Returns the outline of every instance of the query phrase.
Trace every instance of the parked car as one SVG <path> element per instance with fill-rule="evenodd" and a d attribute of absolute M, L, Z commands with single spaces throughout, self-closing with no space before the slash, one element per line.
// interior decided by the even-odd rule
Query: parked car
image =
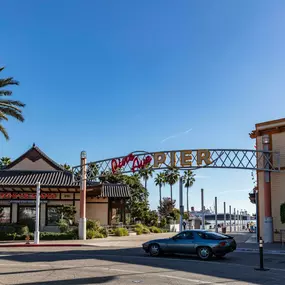
<path fill-rule="evenodd" d="M 142 245 L 145 252 L 149 253 L 152 256 L 158 256 L 162 254 L 197 254 L 200 259 L 205 260 L 210 259 L 214 255 L 217 257 L 223 257 L 228 253 L 233 252 L 236 248 L 236 243 L 233 237 L 223 234 L 201 230 L 186 230 L 170 238 L 153 240 L 147 242 Z"/>

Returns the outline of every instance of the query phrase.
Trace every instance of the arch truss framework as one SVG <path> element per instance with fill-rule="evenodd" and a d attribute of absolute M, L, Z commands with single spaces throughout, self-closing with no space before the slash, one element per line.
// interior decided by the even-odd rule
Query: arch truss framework
<path fill-rule="evenodd" d="M 86 163 L 87 172 L 86 175 L 86 179 L 92 181 L 108 172 L 116 173 L 118 170 L 122 173 L 131 173 L 136 172 L 146 167 L 150 167 L 156 170 L 168 169 L 170 167 L 175 167 L 181 170 L 189 169 L 194 170 L 204 168 L 235 169 L 256 170 L 261 171 L 280 172 L 280 153 L 278 152 L 256 150 L 236 149 L 195 149 L 193 150 L 177 150 L 154 152 L 137 151 L 125 156 L 112 158 Z M 79 165 L 72 168 L 74 181 L 81 181 L 81 171 L 82 165 Z"/>

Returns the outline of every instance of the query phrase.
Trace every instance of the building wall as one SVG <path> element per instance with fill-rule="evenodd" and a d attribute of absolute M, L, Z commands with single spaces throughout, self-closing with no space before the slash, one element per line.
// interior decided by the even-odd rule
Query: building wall
<path fill-rule="evenodd" d="M 108 203 L 88 203 L 86 209 L 86 215 L 87 219 L 99 220 L 97 221 L 99 221 L 101 225 L 107 225 L 108 223 Z"/>
<path fill-rule="evenodd" d="M 280 205 L 285 202 L 285 171 L 278 173 L 271 173 L 271 205 L 273 221 L 273 230 L 281 231 L 279 229 L 285 229 L 285 224 L 281 224 L 280 213 Z M 280 165 L 284 170 L 285 164 L 285 132 L 281 133 L 271 134 L 272 151 L 276 151 L 280 152 Z M 258 175 L 259 202 L 260 232 L 261 236 L 265 235 L 263 232 L 264 214 L 264 186 L 264 172 L 259 172 Z M 262 149 L 262 138 L 260 135 L 257 139 L 257 149 Z M 280 241 L 280 234 L 274 234 L 274 241 Z M 277 166 L 277 159 L 273 159 L 274 166 Z"/>
<path fill-rule="evenodd" d="M 14 166 L 9 169 L 12 170 L 26 170 L 45 171 L 53 171 L 56 169 L 52 167 L 52 166 L 42 159 L 38 159 L 38 160 L 34 162 L 27 158 L 25 158 Z"/>
<path fill-rule="evenodd" d="M 285 229 L 285 224 L 281 224 L 280 213 L 280 205 L 285 202 L 285 172 L 281 172 L 279 173 L 271 173 L 271 184 L 272 206 L 273 229 L 278 231 L 281 229 Z M 275 134 L 272 135 L 272 150 L 280 152 L 280 166 L 285 168 L 285 132 L 281 133 Z M 275 242 L 280 240 L 280 235 L 275 233 L 274 238 Z"/>

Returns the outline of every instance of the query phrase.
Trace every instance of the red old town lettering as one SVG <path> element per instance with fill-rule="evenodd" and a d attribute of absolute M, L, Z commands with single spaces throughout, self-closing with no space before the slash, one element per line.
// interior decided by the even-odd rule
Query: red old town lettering
<path fill-rule="evenodd" d="M 34 193 L 0 193 L 0 199 L 36 199 L 36 194 Z M 56 193 L 41 193 L 41 199 L 56 199 L 57 196 Z"/>
<path fill-rule="evenodd" d="M 143 160 L 139 160 L 139 158 L 138 157 L 133 155 L 134 154 L 129 154 L 129 155 L 121 159 L 113 159 L 111 162 L 111 166 L 113 174 L 114 173 L 118 170 L 122 168 L 128 164 L 128 163 L 132 162 L 131 167 L 130 167 L 132 172 L 134 172 L 139 169 L 141 169 L 149 165 L 152 160 L 152 158 L 150 155 L 146 156 Z"/>

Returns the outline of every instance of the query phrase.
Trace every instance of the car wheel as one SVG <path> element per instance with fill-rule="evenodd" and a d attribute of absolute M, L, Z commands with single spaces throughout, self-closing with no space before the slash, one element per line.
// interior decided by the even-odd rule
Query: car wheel
<path fill-rule="evenodd" d="M 151 256 L 156 257 L 160 255 L 161 253 L 161 252 L 160 248 L 158 244 L 151 244 L 149 247 L 149 252 Z"/>
<path fill-rule="evenodd" d="M 208 247 L 200 247 L 197 249 L 197 253 L 200 259 L 205 260 L 207 260 L 211 258 L 212 256 L 212 252 L 210 248 Z"/>

